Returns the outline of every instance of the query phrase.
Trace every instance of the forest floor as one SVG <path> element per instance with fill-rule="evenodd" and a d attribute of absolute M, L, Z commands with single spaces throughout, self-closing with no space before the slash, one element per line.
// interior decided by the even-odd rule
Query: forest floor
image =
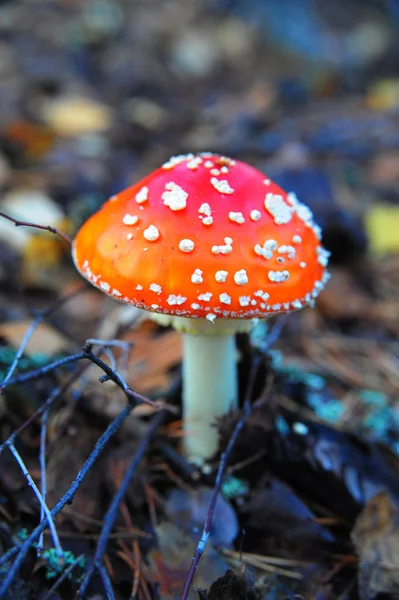
<path fill-rule="evenodd" d="M 188 463 L 181 452 L 181 335 L 146 319 L 139 311 L 112 300 L 85 283 L 73 267 L 68 243 L 59 236 L 0 220 L 0 598 L 54 600 L 79 598 L 228 600 L 297 598 L 335 600 L 399 597 L 399 217 L 399 80 L 393 76 L 388 57 L 399 49 L 387 46 L 371 58 L 359 33 L 356 65 L 342 55 L 331 65 L 321 53 L 318 61 L 272 37 L 273 14 L 264 15 L 261 2 L 250 1 L 252 20 L 241 2 L 87 2 L 23 2 L 2 4 L 0 78 L 0 211 L 17 219 L 57 228 L 70 236 L 108 197 L 138 180 L 174 154 L 211 150 L 252 163 L 311 207 L 323 231 L 323 242 L 331 253 L 331 279 L 314 307 L 261 325 L 250 335 L 238 335 L 240 408 L 219 423 L 220 451 L 204 471 Z M 398 26 L 393 16 L 370 8 L 370 20 L 352 8 L 347 17 L 354 30 L 365 23 L 391 40 Z M 187 597 L 182 593 L 205 525 L 210 534 Z"/>

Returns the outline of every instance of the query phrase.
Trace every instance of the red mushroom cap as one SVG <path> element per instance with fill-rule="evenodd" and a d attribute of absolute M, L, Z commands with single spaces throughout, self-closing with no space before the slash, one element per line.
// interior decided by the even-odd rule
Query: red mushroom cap
<path fill-rule="evenodd" d="M 328 277 L 326 270 L 329 254 L 320 244 L 320 228 L 314 223 L 311 211 L 291 193 L 287 193 L 256 169 L 242 162 L 209 153 L 174 157 L 160 168 L 139 182 L 109 199 L 80 229 L 74 241 L 73 254 L 77 269 L 95 286 L 117 299 L 161 314 L 206 318 L 212 322 L 215 318 L 263 318 L 273 314 L 295 310 L 312 303 L 323 287 Z"/>

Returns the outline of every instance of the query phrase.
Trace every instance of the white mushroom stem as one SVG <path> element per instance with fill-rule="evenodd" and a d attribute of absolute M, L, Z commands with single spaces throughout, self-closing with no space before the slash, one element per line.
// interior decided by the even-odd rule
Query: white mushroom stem
<path fill-rule="evenodd" d="M 184 440 L 184 449 L 187 457 L 198 462 L 204 461 L 214 455 L 218 448 L 218 431 L 216 425 L 216 419 L 237 407 L 238 395 L 237 361 L 235 339 L 233 334 L 207 335 L 183 333 L 183 411 L 185 435 Z"/>
<path fill-rule="evenodd" d="M 203 463 L 214 455 L 218 449 L 218 432 L 215 420 L 238 406 L 238 393 L 237 355 L 235 341 L 235 333 L 251 331 L 257 320 L 233 319 L 217 319 L 212 321 L 201 318 L 196 319 L 170 315 L 152 314 L 152 318 L 163 326 L 170 325 L 183 334 L 183 412 L 185 433 L 183 443 L 184 451 L 188 459 L 198 463 Z"/>

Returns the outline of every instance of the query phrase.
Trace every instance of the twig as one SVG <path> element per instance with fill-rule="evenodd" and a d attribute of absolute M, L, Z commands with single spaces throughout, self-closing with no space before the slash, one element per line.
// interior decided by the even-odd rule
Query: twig
<path fill-rule="evenodd" d="M 45 402 L 33 413 L 11 434 L 7 440 L 0 444 L 0 456 L 4 449 L 15 440 L 17 436 L 31 424 L 38 417 L 50 409 L 57 398 L 68 389 L 73 382 L 80 376 L 87 367 L 87 365 L 76 370 L 67 381 L 60 386 L 54 389 Z M 8 381 L 8 385 L 11 385 L 14 381 Z"/>
<path fill-rule="evenodd" d="M 112 339 L 110 340 L 105 340 L 94 338 L 90 338 L 86 340 L 86 344 L 98 346 L 105 352 L 110 360 L 112 368 L 116 371 L 116 362 L 113 353 L 108 348 L 113 347 L 121 348 L 123 354 L 124 360 L 127 364 L 128 355 L 133 345 L 133 342 L 127 342 L 123 340 Z"/>
<path fill-rule="evenodd" d="M 107 364 L 92 353 L 90 344 L 86 344 L 83 349 L 85 352 L 85 357 L 98 366 L 104 371 L 107 377 L 102 379 L 102 381 L 111 380 L 123 390 L 128 398 L 128 399 L 133 399 L 135 403 L 146 403 L 157 409 L 162 408 L 174 413 L 178 412 L 178 408 L 161 402 L 153 401 L 133 391 L 118 372 L 111 369 Z"/>
<path fill-rule="evenodd" d="M 105 593 L 106 593 L 107 600 L 115 600 L 115 598 L 111 582 L 107 571 L 104 564 L 100 562 L 96 564 L 96 568 L 99 573 L 103 583 Z"/>
<path fill-rule="evenodd" d="M 117 551 L 117 555 L 123 559 L 132 571 L 132 582 L 129 600 L 136 600 L 141 578 L 141 560 L 140 545 L 138 539 L 131 539 L 131 552 L 126 543 L 120 539 L 118 541 L 118 546 L 122 548 L 122 550 Z M 130 513 L 125 500 L 124 500 L 121 505 L 120 511 L 128 529 L 132 529 L 133 525 Z"/>
<path fill-rule="evenodd" d="M 87 459 L 69 488 L 51 511 L 51 517 L 54 519 L 60 512 L 66 504 L 71 504 L 77 491 L 93 466 L 95 462 L 110 439 L 117 431 L 128 416 L 133 408 L 133 404 L 128 404 L 107 428 L 97 441 L 93 450 Z M 33 531 L 27 539 L 18 546 L 13 547 L 0 558 L 0 567 L 15 558 L 0 586 L 0 599 L 3 598 L 14 578 L 18 572 L 31 546 L 39 537 L 49 524 L 46 517 Z"/>
<path fill-rule="evenodd" d="M 284 558 L 258 554 L 255 553 L 239 552 L 225 548 L 226 549 L 221 549 L 221 553 L 226 556 L 233 558 L 238 558 L 243 561 L 247 559 L 254 559 L 260 562 L 266 563 L 275 566 L 280 566 L 293 568 L 296 567 L 304 567 L 309 565 L 309 561 Z"/>
<path fill-rule="evenodd" d="M 138 537 L 140 537 L 148 540 L 152 540 L 154 538 L 151 534 L 137 530 L 132 527 L 132 531 L 115 531 L 109 535 L 110 539 L 122 539 L 133 540 Z M 82 540 L 93 540 L 97 541 L 102 533 L 81 533 L 68 531 L 58 530 L 59 538 Z M 49 535 L 45 530 L 43 535 Z M 64 508 L 65 513 L 68 514 L 68 512 Z"/>
<path fill-rule="evenodd" d="M 126 394 L 129 400 L 129 404 L 111 424 L 97 442 L 92 453 L 86 461 L 69 489 L 51 511 L 44 502 L 37 487 L 33 488 L 45 513 L 45 517 L 28 538 L 18 546 L 14 547 L 0 558 L 0 565 L 4 564 L 17 555 L 13 564 L 0 587 L 0 598 L 2 598 L 19 569 L 30 547 L 40 536 L 47 526 L 50 526 L 58 553 L 60 552 L 59 545 L 55 541 L 55 528 L 52 529 L 52 520 L 62 509 L 68 503 L 72 502 L 75 494 L 97 458 L 110 438 L 117 430 L 131 411 L 135 404 L 147 401 L 143 396 L 135 393 L 114 370 L 91 352 L 90 344 L 81 353 L 55 361 L 43 367 L 24 374 L 14 379 L 8 379 L 5 385 L 10 385 L 16 381 L 36 379 L 41 376 L 67 364 L 86 358 L 101 368 L 109 379 L 115 382 Z M 20 464 L 22 469 L 21 459 L 14 446 L 14 440 L 19 430 L 17 430 L 0 448 L 9 447 Z M 57 389 L 46 404 L 50 405 L 59 394 L 61 389 Z M 23 471 L 31 486 L 34 480 L 29 481 L 26 467 Z M 160 408 L 156 402 L 148 401 L 153 407 Z M 42 412 L 46 409 L 41 407 L 36 413 Z"/>
<path fill-rule="evenodd" d="M 136 403 L 146 403 L 157 409 L 166 409 L 174 413 L 178 412 L 178 408 L 161 402 L 153 401 L 133 391 L 118 372 L 113 369 L 92 352 L 92 345 L 86 344 L 81 352 L 71 356 L 60 359 L 37 369 L 24 373 L 12 379 L 8 380 L 7 386 L 25 382 L 35 380 L 67 364 L 84 359 L 89 360 L 105 372 L 106 377 L 101 379 L 102 382 L 109 380 L 113 381 L 126 395 L 129 401 L 132 400 Z M 3 388 L 6 387 L 3 382 Z"/>
<path fill-rule="evenodd" d="M 198 472 L 198 468 L 192 464 L 175 449 L 171 445 L 166 442 L 160 444 L 159 450 L 166 460 L 169 462 L 182 473 L 185 477 L 192 478 L 195 473 Z"/>
<path fill-rule="evenodd" d="M 69 379 L 62 385 L 54 389 L 53 391 L 44 403 L 25 421 L 11 434 L 7 440 L 0 445 L 0 456 L 3 451 L 5 447 L 12 443 L 21 432 L 25 429 L 39 416 L 51 407 L 55 400 L 59 397 L 61 393 L 65 392 L 68 388 L 73 382 L 80 374 L 82 370 L 78 369 L 77 371 L 73 373 Z"/>
<path fill-rule="evenodd" d="M 41 377 L 65 365 L 87 358 L 86 352 L 81 352 L 76 354 L 66 357 L 57 360 L 47 364 L 42 367 L 28 371 L 11 379 L 6 382 L 4 382 L 0 388 L 0 393 L 7 387 L 9 386 L 36 380 Z"/>
<path fill-rule="evenodd" d="M 161 424 L 165 415 L 164 411 L 160 411 L 154 418 L 147 431 L 125 474 L 121 484 L 110 505 L 104 518 L 104 524 L 97 546 L 93 560 L 86 573 L 79 591 L 79 597 L 83 598 L 94 571 L 98 566 L 102 564 L 103 558 L 109 538 L 111 532 L 119 510 L 120 505 L 126 493 L 128 487 L 136 471 L 139 464 L 148 448 L 154 434 Z"/>
<path fill-rule="evenodd" d="M 253 455 L 246 458 L 239 462 L 235 464 L 230 466 L 228 469 L 228 473 L 231 474 L 237 471 L 238 470 L 240 470 L 258 460 L 266 454 L 268 452 L 264 449 L 261 449 Z"/>
<path fill-rule="evenodd" d="M 42 510 L 46 517 L 52 536 L 54 546 L 57 554 L 58 560 L 62 563 L 64 559 L 63 551 L 57 534 L 54 522 L 51 515 L 50 511 L 34 481 L 20 455 L 13 444 L 11 442 L 8 446 L 11 452 L 18 463 L 23 474 L 36 496 L 40 504 Z"/>
<path fill-rule="evenodd" d="M 252 365 L 246 397 L 242 416 L 236 424 L 228 443 L 225 451 L 221 456 L 212 496 L 210 502 L 206 519 L 201 538 L 195 551 L 190 569 L 187 576 L 183 591 L 181 596 L 181 600 L 187 600 L 188 596 L 196 570 L 207 543 L 210 534 L 216 503 L 220 490 L 224 473 L 227 467 L 228 460 L 235 443 L 246 421 L 254 408 L 256 408 L 267 399 L 271 388 L 271 379 L 267 384 L 264 396 L 251 406 L 251 397 L 260 360 L 259 356 L 256 356 Z M 265 352 L 276 340 L 279 336 L 283 327 L 286 323 L 286 319 L 278 320 L 262 345 L 262 350 Z"/>
<path fill-rule="evenodd" d="M 235 426 L 228 443 L 226 449 L 221 456 L 217 474 L 213 491 L 208 510 L 207 516 L 200 541 L 198 543 L 197 548 L 194 554 L 190 569 L 187 576 L 183 591 L 181 596 L 181 600 L 187 600 L 188 596 L 196 570 L 207 543 L 210 533 L 216 504 L 225 470 L 227 466 L 228 460 L 237 438 L 254 407 L 259 406 L 259 401 L 252 406 L 251 403 L 251 397 L 253 390 L 256 375 L 260 361 L 260 357 L 256 356 L 253 362 L 242 416 Z M 266 398 L 270 389 L 269 384 L 266 389 Z M 261 398 L 262 403 L 265 400 Z"/>
<path fill-rule="evenodd" d="M 109 348 L 105 347 L 104 346 L 103 351 L 104 353 L 107 357 L 110 363 L 110 367 L 115 371 L 117 367 L 116 365 L 116 361 L 115 357 L 113 353 Z"/>
<path fill-rule="evenodd" d="M 132 526 L 126 527 L 117 526 L 114 534 L 110 534 L 116 536 L 119 534 L 121 534 L 123 538 L 124 536 L 131 537 L 137 536 L 142 537 L 146 539 L 153 539 L 153 534 L 143 531 Z M 70 508 L 65 509 L 65 514 L 69 515 L 75 519 L 81 520 L 84 523 L 100 527 L 102 527 L 105 521 L 93 518 L 77 512 Z M 79 538 L 83 539 L 90 535 L 94 539 L 98 539 L 99 534 L 81 534 L 77 533 L 76 535 L 79 540 Z M 66 537 L 70 536 L 71 532 L 65 532 L 61 536 L 65 535 Z"/>
<path fill-rule="evenodd" d="M 21 226 L 34 228 L 47 231 L 56 235 L 57 235 L 67 243 L 67 244 L 72 245 L 72 241 L 66 233 L 62 232 L 55 228 L 50 226 L 46 226 L 29 222 L 22 221 L 8 215 L 0 211 L 0 217 L 12 222 L 17 228 Z"/>
<path fill-rule="evenodd" d="M 139 543 L 137 539 L 132 541 L 132 548 L 134 556 L 134 561 L 135 565 L 134 570 L 134 575 L 133 579 L 131 592 L 129 600 L 133 600 L 136 598 L 140 582 L 141 574 L 141 562 L 140 547 Z"/>
<path fill-rule="evenodd" d="M 7 373 L 0 387 L 0 393 L 2 393 L 5 387 L 11 378 L 21 359 L 24 351 L 28 343 L 41 320 L 38 316 L 30 325 L 28 328 L 20 345 L 12 363 L 9 368 Z"/>
<path fill-rule="evenodd" d="M 128 341 L 114 339 L 110 340 L 105 340 L 94 338 L 89 338 L 86 340 L 86 344 L 94 345 L 98 345 L 102 347 L 118 347 L 125 351 L 129 351 L 133 346 L 133 342 L 126 342 Z"/>
<path fill-rule="evenodd" d="M 20 361 L 28 343 L 40 323 L 58 309 L 65 303 L 71 299 L 84 292 L 87 288 L 84 286 L 70 294 L 60 297 L 46 309 L 40 312 L 32 322 L 28 328 L 20 345 L 12 363 L 9 368 L 7 373 L 3 381 L 0 386 L 0 393 L 2 393 L 5 388 L 10 382 L 12 376 Z"/>
<path fill-rule="evenodd" d="M 47 426 L 49 414 L 49 409 L 47 407 L 43 413 L 41 420 L 40 439 L 40 445 L 39 460 L 41 476 L 41 493 L 44 503 L 46 500 L 47 487 L 46 480 L 46 444 Z M 43 532 L 39 539 L 37 547 L 37 552 L 39 557 L 43 548 Z M 41 504 L 41 511 L 40 520 L 43 520 L 45 516 L 45 512 L 43 507 Z"/>
<path fill-rule="evenodd" d="M 264 343 L 264 350 L 268 350 L 277 340 L 280 336 L 280 335 L 288 320 L 290 315 L 288 313 L 279 317 L 274 324 L 271 329 L 266 336 Z"/>
<path fill-rule="evenodd" d="M 234 553 L 238 556 L 235 558 L 231 556 L 230 559 L 232 560 L 237 564 L 242 564 L 242 563 L 251 565 L 265 571 L 286 577 L 295 580 L 299 581 L 303 579 L 303 575 L 294 571 L 269 564 L 263 561 L 261 561 L 249 555 L 246 557 L 241 557 L 238 553 Z"/>
<path fill-rule="evenodd" d="M 117 347 L 121 347 L 122 351 L 121 362 L 121 368 L 125 373 L 127 370 L 128 360 L 129 356 L 129 352 L 133 344 L 132 342 L 126 342 L 122 340 L 113 339 L 111 340 L 102 340 L 93 338 L 89 338 L 86 342 L 87 343 L 100 346 L 99 355 L 106 350 L 105 348 L 114 346 Z M 83 390 L 87 384 L 89 377 L 86 375 L 81 378 L 78 386 L 76 388 L 73 393 L 74 397 L 79 397 Z M 112 357 L 112 361 L 114 361 L 114 356 L 111 352 Z M 111 366 L 113 366 L 113 362 L 111 362 Z"/>

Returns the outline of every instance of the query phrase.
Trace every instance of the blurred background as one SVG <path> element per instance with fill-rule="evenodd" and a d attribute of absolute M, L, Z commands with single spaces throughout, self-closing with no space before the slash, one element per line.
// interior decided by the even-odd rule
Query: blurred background
<path fill-rule="evenodd" d="M 273 401 L 263 409 L 239 440 L 232 463 L 249 463 L 239 474 L 249 485 L 245 502 L 234 506 L 247 535 L 236 556 L 241 569 L 241 549 L 273 555 L 289 529 L 292 534 L 286 556 L 302 558 L 304 541 L 314 523 L 302 507 L 296 517 L 300 526 L 295 532 L 290 518 L 299 506 L 281 501 L 285 488 L 271 486 L 265 474 L 284 479 L 321 517 L 336 517 L 346 531 L 337 534 L 346 553 L 355 517 L 378 490 L 389 489 L 396 499 L 395 538 L 398 545 L 399 350 L 399 0 L 1 0 L 0 5 L 0 211 L 18 219 L 60 228 L 72 237 L 84 220 L 111 196 L 158 167 L 172 155 L 208 150 L 250 162 L 309 206 L 323 230 L 323 243 L 331 252 L 331 281 L 318 299 L 316 308 L 291 315 L 267 358 L 258 390 L 271 370 L 274 376 Z M 19 362 L 17 374 L 79 351 L 87 337 L 120 338 L 134 345 L 118 358 L 118 368 L 137 392 L 179 404 L 181 345 L 179 334 L 146 322 L 132 329 L 125 307 L 85 284 L 73 268 L 69 245 L 54 235 L 14 224 L 0 217 L 0 380 L 6 375 L 38 310 L 56 306 L 57 311 L 41 322 Z M 99 371 L 92 367 L 66 392 L 48 420 L 48 494 L 50 505 L 66 490 L 107 424 L 119 414 L 127 398 L 110 383 L 99 383 Z M 145 409 L 138 407 L 92 477 L 74 498 L 73 533 L 97 529 L 110 496 L 119 485 L 124 460 L 133 453 L 147 421 L 138 419 Z M 65 376 L 62 368 L 27 387 L 16 385 L 0 396 L 0 437 L 4 439 L 32 415 Z M 14 528 L 37 523 L 37 505 L 11 457 L 4 452 L 0 472 L 0 508 Z M 366 579 L 381 546 L 373 504 L 367 544 L 360 534 L 353 538 Z M 144 467 L 157 494 L 167 496 L 170 474 L 182 468 L 166 455 Z M 240 384 L 243 397 L 252 359 L 267 334 L 262 326 L 254 332 L 251 345 L 241 339 Z M 337 596 L 316 593 L 310 574 L 296 591 L 308 597 L 348 598 L 355 571 L 339 580 Z M 30 470 L 39 479 L 37 456 L 39 427 L 20 439 Z M 140 528 L 149 525 L 144 492 L 134 489 L 127 501 Z M 178 450 L 179 422 L 168 422 L 162 435 Z M 309 544 L 315 563 L 323 560 L 312 529 Z M 232 431 L 232 420 L 222 422 L 222 448 Z M 392 543 L 389 558 L 397 578 L 399 554 Z M 187 541 L 177 538 L 176 546 L 185 553 L 180 560 L 188 562 Z M 177 573 L 174 599 L 180 593 L 185 564 Z M 383 531 L 390 514 L 383 503 L 380 513 Z M 323 566 L 320 586 L 335 576 Z M 366 586 L 361 600 L 372 598 L 376 590 Z M 75 553 L 91 553 L 88 540 L 77 549 Z M 206 566 L 206 588 L 216 577 Z M 376 584 L 377 592 L 394 587 L 385 582 Z M 97 525 L 81 525 L 79 513 Z M 51 304 L 69 293 L 68 303 Z M 72 295 L 84 286 L 85 294 Z"/>
<path fill-rule="evenodd" d="M 399 195 L 399 3 L 394 0 L 206 0 L 191 2 L 182 0 L 2 0 L 0 7 L 0 177 L 2 211 L 49 224 L 60 222 L 73 233 L 82 221 L 112 194 L 133 183 L 175 153 L 210 150 L 249 161 L 310 204 L 325 232 L 325 243 L 332 252 L 334 263 L 345 263 L 366 248 L 368 241 L 375 250 L 395 250 L 398 242 L 392 218 L 398 225 L 396 207 Z M 23 249 L 28 233 L 0 221 L 0 244 Z M 384 236 L 374 232 L 382 225 L 388 229 Z"/>

